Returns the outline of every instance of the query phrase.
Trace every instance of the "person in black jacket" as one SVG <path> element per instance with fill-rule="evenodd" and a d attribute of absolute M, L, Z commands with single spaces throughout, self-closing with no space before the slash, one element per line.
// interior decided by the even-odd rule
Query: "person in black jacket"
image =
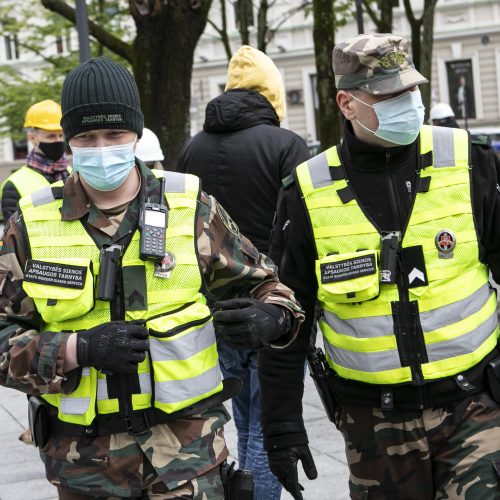
<path fill-rule="evenodd" d="M 194 136 L 185 147 L 179 159 L 179 170 L 199 176 L 206 192 L 217 197 L 239 227 L 239 231 L 252 240 L 260 252 L 267 253 L 269 246 L 269 240 L 277 198 L 282 179 L 289 175 L 294 167 L 310 157 L 305 141 L 296 134 L 279 126 L 285 114 L 285 92 L 280 72 L 268 56 L 249 46 L 242 46 L 233 55 L 228 68 L 226 91 L 208 103 L 203 131 Z M 269 471 L 266 454 L 263 449 L 260 415 L 259 388 L 257 374 L 257 355 L 255 350 L 233 348 L 224 343 L 218 343 L 219 355 L 224 376 L 238 376 L 244 381 L 242 392 L 232 399 L 234 417 L 238 433 L 238 456 L 240 467 L 251 470 L 255 478 L 254 500 L 279 500 L 282 487 Z"/>
<path fill-rule="evenodd" d="M 337 405 L 332 410 L 335 423 L 345 438 L 351 498 L 410 499 L 459 498 L 497 498 L 500 431 L 498 326 L 495 295 L 488 283 L 488 267 L 496 281 L 500 278 L 500 190 L 492 150 L 469 144 L 465 130 L 423 126 L 423 109 L 417 85 L 427 81 L 413 68 L 406 39 L 390 34 L 360 35 L 335 46 L 332 59 L 337 85 L 337 103 L 346 119 L 343 142 L 296 168 L 281 196 L 270 254 L 279 263 L 280 279 L 294 290 L 307 315 L 295 343 L 282 351 L 263 350 L 259 355 L 264 441 L 272 470 L 296 500 L 302 499 L 297 473 L 298 460 L 311 480 L 316 474 L 302 417 L 303 368 L 308 350 L 315 300 L 321 300 L 320 324 L 324 338 L 329 390 Z"/>
<path fill-rule="evenodd" d="M 8 177 L 0 186 L 1 206 L 3 218 L 6 222 L 18 208 L 20 198 L 59 180 L 64 180 L 69 176 L 68 163 L 65 154 L 66 147 L 60 123 L 61 117 L 61 108 L 59 104 L 51 100 L 45 100 L 33 104 L 26 113 L 24 127 L 27 131 L 27 138 L 33 147 L 27 156 L 25 165 Z"/>

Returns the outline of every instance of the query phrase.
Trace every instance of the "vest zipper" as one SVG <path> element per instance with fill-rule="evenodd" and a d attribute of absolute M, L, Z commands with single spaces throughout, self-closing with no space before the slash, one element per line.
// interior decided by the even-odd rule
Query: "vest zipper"
<path fill-rule="evenodd" d="M 398 315 L 393 320 L 398 322 L 400 338 L 397 344 L 400 350 L 400 357 L 402 364 L 407 362 L 412 372 L 412 381 L 416 386 L 425 383 L 421 370 L 422 348 L 422 339 L 417 338 L 418 332 L 416 319 L 413 317 L 415 313 L 410 302 L 407 279 L 405 275 L 402 259 L 402 247 L 405 232 L 410 219 L 415 199 L 414 197 L 406 221 L 403 222 L 401 218 L 401 208 L 394 184 L 393 178 L 389 166 L 391 158 L 390 152 L 386 152 L 386 169 L 387 179 L 389 186 L 389 193 L 393 215 L 393 220 L 398 222 L 401 233 L 401 237 L 399 243 L 399 253 L 398 262 L 399 272 L 397 278 L 397 283 L 399 299 Z M 417 185 L 414 193 L 418 192 L 419 176 L 417 176 Z M 411 186 L 407 185 L 407 189 L 411 197 Z"/>
<path fill-rule="evenodd" d="M 119 393 L 118 397 L 120 409 L 123 413 L 125 420 L 129 419 L 132 413 L 132 395 L 131 388 L 136 386 L 137 374 L 115 373 L 106 376 L 113 380 L 109 381 L 119 389 Z M 123 275 L 121 262 L 117 269 L 116 284 L 116 288 L 114 298 L 110 304 L 111 321 L 124 320 L 125 318 L 124 296 Z"/>
<path fill-rule="evenodd" d="M 211 317 L 211 315 L 206 316 L 206 317 L 189 322 L 178 326 L 171 329 L 166 332 L 161 332 L 150 329 L 150 333 L 159 338 L 166 338 L 171 337 L 194 326 L 200 325 L 207 322 Z"/>

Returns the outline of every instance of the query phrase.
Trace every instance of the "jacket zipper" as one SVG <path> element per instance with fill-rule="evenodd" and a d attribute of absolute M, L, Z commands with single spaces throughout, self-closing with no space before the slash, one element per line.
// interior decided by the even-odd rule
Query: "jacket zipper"
<path fill-rule="evenodd" d="M 172 337 L 179 333 L 188 329 L 194 326 L 200 325 L 207 322 L 211 317 L 211 315 L 206 316 L 206 317 L 189 322 L 178 326 L 171 329 L 166 332 L 161 332 L 150 329 L 150 333 L 159 338 L 165 338 Z"/>

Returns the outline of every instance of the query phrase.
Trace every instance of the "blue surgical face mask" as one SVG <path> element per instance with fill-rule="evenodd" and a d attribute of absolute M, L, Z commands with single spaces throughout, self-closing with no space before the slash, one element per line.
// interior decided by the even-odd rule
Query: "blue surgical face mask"
<path fill-rule="evenodd" d="M 77 147 L 71 146 L 73 156 L 72 163 L 73 169 L 78 172 L 89 185 L 95 189 L 101 191 L 110 191 L 119 187 L 126 179 L 135 163 L 134 149 L 135 141 L 131 143 L 104 147 Z"/>
<path fill-rule="evenodd" d="M 424 121 L 425 108 L 422 102 L 420 91 L 408 91 L 393 98 L 370 105 L 351 94 L 354 99 L 365 105 L 373 108 L 376 114 L 379 124 L 378 128 L 374 131 L 370 129 L 357 120 L 358 124 L 376 136 L 394 144 L 405 145 L 412 143 L 417 137 Z"/>

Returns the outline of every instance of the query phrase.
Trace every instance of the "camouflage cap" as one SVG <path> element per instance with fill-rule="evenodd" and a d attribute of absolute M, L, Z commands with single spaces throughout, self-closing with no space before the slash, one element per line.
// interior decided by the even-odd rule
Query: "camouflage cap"
<path fill-rule="evenodd" d="M 428 83 L 427 79 L 416 70 L 408 51 L 408 40 L 400 36 L 392 34 L 360 34 L 334 46 L 332 57 L 333 70 L 335 74 L 336 89 L 360 89 L 372 94 L 388 94 L 403 90 L 422 83 Z"/>

